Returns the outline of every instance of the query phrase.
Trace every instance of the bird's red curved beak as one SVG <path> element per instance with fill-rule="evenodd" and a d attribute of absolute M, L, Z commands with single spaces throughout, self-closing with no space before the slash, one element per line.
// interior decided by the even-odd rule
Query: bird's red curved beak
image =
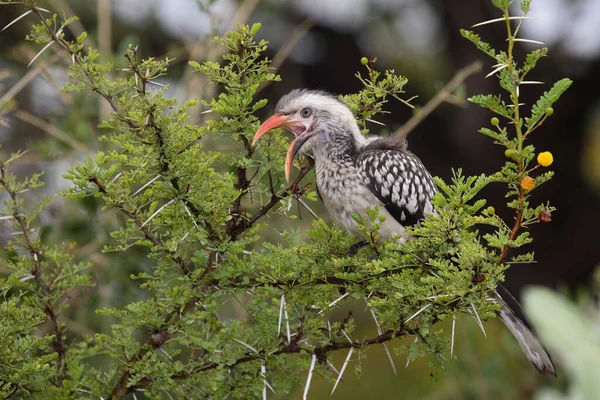
<path fill-rule="evenodd" d="M 275 114 L 267 119 L 258 129 L 254 137 L 252 142 L 252 146 L 254 146 L 258 140 L 262 136 L 266 133 L 274 129 L 279 128 L 285 128 L 285 123 L 289 120 L 289 116 L 281 114 Z"/>
<path fill-rule="evenodd" d="M 302 134 L 306 132 L 308 128 L 304 121 L 298 120 L 291 116 L 280 114 L 275 114 L 269 118 L 260 126 L 255 135 L 252 142 L 252 146 L 266 133 L 277 128 L 283 128 L 293 133 L 296 137 L 290 144 L 287 154 L 285 164 L 285 176 L 287 181 L 289 181 L 293 159 L 301 146 L 304 142 L 301 138 Z"/>

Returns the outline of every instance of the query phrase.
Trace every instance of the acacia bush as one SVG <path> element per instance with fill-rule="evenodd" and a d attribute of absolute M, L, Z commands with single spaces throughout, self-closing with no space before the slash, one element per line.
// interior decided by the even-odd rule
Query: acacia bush
<path fill-rule="evenodd" d="M 55 244 L 43 235 L 44 224 L 38 218 L 50 200 L 34 204 L 27 195 L 43 183 L 40 174 L 19 180 L 10 170 L 23 154 L 5 155 L 0 164 L 0 184 L 5 193 L 2 221 L 12 227 L 2 257 L 10 270 L 0 279 L 0 335 L 6 342 L 0 349 L 0 397 L 121 399 L 131 393 L 152 398 L 256 398 L 271 392 L 286 392 L 300 382 L 308 393 L 313 375 L 327 378 L 335 388 L 351 359 L 358 369 L 362 351 L 369 346 L 389 344 L 409 361 L 428 356 L 433 376 L 439 376 L 452 356 L 453 334 L 435 327 L 439 321 L 473 317 L 480 326 L 498 307 L 487 296 L 499 284 L 508 265 L 533 262 L 534 254 L 509 251 L 532 242 L 526 226 L 548 219 L 553 207 L 530 196 L 551 177 L 549 154 L 539 157 L 529 138 L 553 113 L 552 106 L 571 83 L 567 78 L 556 83 L 531 108 L 519 104 L 520 88 L 547 49 L 535 49 L 522 61 L 514 60 L 513 50 L 522 19 L 511 25 L 508 0 L 493 0 L 507 26 L 508 48 L 498 52 L 471 30 L 460 33 L 498 63 L 493 68 L 505 95 L 479 95 L 468 99 L 487 108 L 497 115 L 479 132 L 494 139 L 507 157 L 496 173 L 467 176 L 457 169 L 450 182 L 435 178 L 440 191 L 433 200 L 438 213 L 410 231 L 416 238 L 403 245 L 378 240 L 377 210 L 371 210 L 370 221 L 362 221 L 364 237 L 355 238 L 317 218 L 306 235 L 291 228 L 277 234 L 268 217 L 278 214 L 293 220 L 295 203 L 309 211 L 317 193 L 304 179 L 313 169 L 309 159 L 300 164 L 296 179 L 288 185 L 281 174 L 287 143 L 285 136 L 273 135 L 253 147 L 249 144 L 260 123 L 256 113 L 268 104 L 257 92 L 267 83 L 280 81 L 263 55 L 268 43 L 254 39 L 261 25 L 242 25 L 214 41 L 226 51 L 220 61 L 192 61 L 190 65 L 217 89 L 216 96 L 177 102 L 159 82 L 173 60 L 141 59 L 132 43 L 120 59 L 105 63 L 95 48 L 84 48 L 85 34 L 73 39 L 65 33 L 75 18 L 48 14 L 33 0 L 0 2 L 28 11 L 39 20 L 27 38 L 40 44 L 40 51 L 51 45 L 70 55 L 69 79 L 64 91 L 97 95 L 111 107 L 110 117 L 101 123 L 103 134 L 94 152 L 63 176 L 72 183 L 65 195 L 74 206 L 96 200 L 112 217 L 111 244 L 101 249 L 135 272 L 129 277 L 140 289 L 139 296 L 123 306 L 86 304 L 86 311 L 98 313 L 111 326 L 109 332 L 88 335 L 71 332 L 60 318 L 72 298 L 89 291 L 94 281 L 89 260 L 77 258 L 73 243 Z M 392 98 L 410 104 L 403 94 L 407 79 L 390 71 L 380 72 L 367 60 L 362 92 L 341 97 L 353 111 L 366 134 L 369 121 L 385 111 L 385 103 Z M 332 318 L 330 312 L 351 301 L 367 304 L 380 335 L 362 340 L 353 335 L 357 326 L 352 317 Z M 505 186 L 510 219 L 502 219 L 479 193 L 490 184 Z M 235 318 L 222 318 L 221 311 L 231 301 L 239 305 Z M 337 350 L 348 354 L 344 363 L 333 368 L 329 356 Z M 410 346 L 396 345 L 394 339 L 408 334 L 416 339 Z M 190 114 L 200 112 L 209 117 L 200 124 L 189 123 Z M 352 245 L 362 238 L 370 244 L 359 252 L 350 252 Z M 521 12 L 528 14 L 530 1 L 520 1 Z"/>

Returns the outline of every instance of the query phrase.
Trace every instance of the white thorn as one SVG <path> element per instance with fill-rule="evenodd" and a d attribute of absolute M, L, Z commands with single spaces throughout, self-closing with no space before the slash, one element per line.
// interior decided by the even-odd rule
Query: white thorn
<path fill-rule="evenodd" d="M 107 184 L 111 184 L 115 182 L 123 173 L 124 172 L 120 172 Z"/>
<path fill-rule="evenodd" d="M 26 274 L 19 278 L 19 279 L 21 282 L 25 282 L 27 281 L 35 278 L 35 275 L 31 274 Z"/>
<path fill-rule="evenodd" d="M 350 294 L 350 292 L 346 292 L 341 296 L 339 297 L 328 305 L 327 308 L 330 308 L 340 301 L 346 297 Z M 323 310 L 316 314 L 319 315 L 325 311 Z"/>
<path fill-rule="evenodd" d="M 159 350 L 165 354 L 170 360 L 172 362 L 174 361 L 172 357 L 163 349 L 165 348 L 159 347 Z"/>
<path fill-rule="evenodd" d="M 387 125 L 383 123 L 372 119 L 368 119 L 368 118 L 365 120 L 381 126 L 385 126 Z"/>
<path fill-rule="evenodd" d="M 47 13 L 50 13 L 50 11 L 46 9 L 39 7 L 35 7 L 36 9 Z"/>
<path fill-rule="evenodd" d="M 200 112 L 200 116 L 201 115 L 213 112 L 213 110 L 211 109 L 210 109 Z"/>
<path fill-rule="evenodd" d="M 0 220 L 5 220 L 10 219 L 15 217 L 12 215 L 5 215 L 7 216 L 2 216 L 1 215 Z"/>
<path fill-rule="evenodd" d="M 277 336 L 278 338 L 281 332 L 281 327 L 283 315 L 283 311 L 285 300 L 284 294 L 281 295 L 280 303 L 279 318 L 278 323 L 278 327 Z"/>
<path fill-rule="evenodd" d="M 392 357 L 390 352 L 385 343 L 381 343 L 382 346 L 390 362 L 394 375 L 397 375 L 397 373 L 395 365 Z M 376 317 L 376 315 L 373 309 L 369 307 L 369 310 L 375 322 L 377 329 L 379 335 L 382 335 L 382 331 L 379 323 Z"/>
<path fill-rule="evenodd" d="M 159 82 L 149 80 L 148 83 L 156 85 L 160 87 L 166 87 L 166 85 L 165 84 L 157 83 Z"/>
<path fill-rule="evenodd" d="M 500 17 L 502 18 L 498 18 L 485 21 L 471 26 L 472 28 L 481 26 L 497 22 L 505 21 L 506 17 Z M 535 17 L 519 16 L 511 16 L 513 17 L 508 17 L 509 20 L 519 20 L 532 19 L 536 19 Z"/>
<path fill-rule="evenodd" d="M 291 344 L 291 334 L 289 320 L 287 307 L 287 303 L 285 300 L 285 298 L 283 298 L 284 310 L 284 316 L 286 321 L 286 325 L 287 343 L 290 344 Z"/>
<path fill-rule="evenodd" d="M 456 320 L 456 315 L 453 316 L 452 328 L 451 337 L 451 342 L 450 357 L 452 360 L 453 355 L 455 334 Z"/>
<path fill-rule="evenodd" d="M 348 342 L 352 344 L 353 342 L 352 340 L 346 332 L 342 329 L 341 330 L 341 331 L 348 341 Z"/>
<path fill-rule="evenodd" d="M 417 316 L 426 309 L 430 307 L 432 305 L 431 303 L 424 306 L 418 311 L 409 318 L 408 319 L 404 321 L 404 323 L 408 323 L 411 320 Z"/>
<path fill-rule="evenodd" d="M 410 359 L 409 361 L 408 358 L 405 366 L 405 369 L 407 369 L 410 363 Z M 415 337 L 414 343 L 417 343 L 418 341 L 418 337 L 419 336 Z"/>
<path fill-rule="evenodd" d="M 179 240 L 178 245 L 180 244 L 191 234 L 192 230 L 189 231 Z"/>
<path fill-rule="evenodd" d="M 143 227 L 149 222 L 160 212 L 166 207 L 175 201 L 172 199 L 161 207 L 155 212 L 143 223 L 141 227 Z"/>
<path fill-rule="evenodd" d="M 505 106 L 508 108 L 509 107 L 514 107 L 514 104 L 510 104 Z M 522 106 L 526 104 L 527 103 L 518 103 L 518 106 Z"/>
<path fill-rule="evenodd" d="M 32 12 L 32 10 L 28 10 L 30 11 L 27 11 L 15 19 L 3 28 L 0 32 L 4 31 L 12 25 L 19 21 L 19 20 L 23 18 Z"/>
<path fill-rule="evenodd" d="M 303 400 L 307 400 L 307 396 L 310 386 L 317 358 L 315 354 L 313 354 L 312 357 L 311 364 L 309 370 L 308 376 L 303 395 Z"/>
<path fill-rule="evenodd" d="M 505 64 L 502 64 L 487 75 L 484 77 L 487 78 L 494 75 L 498 72 L 507 67 L 509 65 Z"/>
<path fill-rule="evenodd" d="M 145 184 L 135 192 L 132 196 L 135 196 L 151 184 L 160 177 L 162 176 L 160 174 L 156 176 L 155 177 Z"/>
<path fill-rule="evenodd" d="M 261 369 L 260 373 L 263 378 L 264 387 L 263 388 L 263 400 L 267 400 L 267 388 L 269 388 L 274 394 L 275 392 L 275 391 L 271 385 L 268 382 L 266 378 L 266 366 L 263 364 L 261 364 Z"/>
<path fill-rule="evenodd" d="M 537 81 L 522 81 L 521 80 L 520 85 L 527 84 L 545 84 L 545 82 Z"/>
<path fill-rule="evenodd" d="M 258 351 L 258 350 L 246 343 L 240 340 L 233 338 L 234 341 L 246 347 L 252 351 L 256 354 L 260 353 Z"/>
<path fill-rule="evenodd" d="M 516 93 L 517 99 L 520 95 L 520 87 L 518 84 L 516 87 Z"/>
<path fill-rule="evenodd" d="M 329 359 L 327 359 L 327 363 L 330 368 L 331 368 L 339 377 L 340 373 L 337 369 Z"/>
<path fill-rule="evenodd" d="M 514 38 L 513 41 L 518 42 L 532 43 L 535 44 L 544 45 L 545 43 L 540 41 L 528 39 L 520 38 Z M 506 39 L 507 41 L 509 40 L 507 39 Z"/>
<path fill-rule="evenodd" d="M 332 339 L 331 328 L 331 324 L 329 320 L 327 320 L 328 328 L 329 337 L 330 341 Z"/>
<path fill-rule="evenodd" d="M 349 352 L 344 362 L 337 379 L 331 392 L 331 396 L 334 393 L 338 385 L 342 378 L 344 372 L 349 362 L 352 355 L 354 349 L 350 348 Z"/>
<path fill-rule="evenodd" d="M 35 57 L 31 60 L 27 66 L 28 68 L 44 51 L 54 43 L 56 42 L 54 40 L 50 42 L 40 50 L 41 51 L 37 53 Z"/>
<path fill-rule="evenodd" d="M 387 356 L 392 368 L 394 375 L 398 376 L 397 375 L 396 367 L 390 352 L 385 343 L 381 343 L 382 346 Z"/>
<path fill-rule="evenodd" d="M 473 316 L 480 329 L 481 329 L 485 337 L 487 338 L 487 335 L 484 328 L 481 320 L 479 316 L 473 303 L 470 303 L 471 306 L 473 311 Z"/>
<path fill-rule="evenodd" d="M 190 217 L 191 218 L 193 223 L 196 228 L 198 228 L 198 224 L 196 223 L 195 219 L 191 213 L 186 205 L 185 205 L 182 200 L 182 204 L 183 204 L 185 209 L 187 213 Z"/>
<path fill-rule="evenodd" d="M 320 218 L 302 199 L 303 198 L 298 197 L 297 200 L 300 204 L 304 206 L 315 219 L 319 220 Z"/>
<path fill-rule="evenodd" d="M 439 279 L 442 280 L 442 279 L 439 275 L 434 272 L 430 270 L 429 272 L 434 276 Z"/>

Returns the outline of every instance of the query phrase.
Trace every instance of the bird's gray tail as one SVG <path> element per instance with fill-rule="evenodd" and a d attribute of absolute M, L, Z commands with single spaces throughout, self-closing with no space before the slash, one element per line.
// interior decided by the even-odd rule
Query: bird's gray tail
<path fill-rule="evenodd" d="M 555 368 L 551 358 L 547 351 L 541 343 L 536 335 L 530 328 L 527 323 L 522 309 L 517 301 L 501 284 L 493 294 L 493 300 L 499 304 L 502 308 L 496 312 L 498 316 L 514 336 L 527 357 L 540 373 L 544 374 L 548 374 L 556 376 Z"/>

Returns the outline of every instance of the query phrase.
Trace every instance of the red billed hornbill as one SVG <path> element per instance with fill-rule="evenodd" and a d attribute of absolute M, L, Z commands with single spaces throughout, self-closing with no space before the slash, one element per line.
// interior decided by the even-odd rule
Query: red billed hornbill
<path fill-rule="evenodd" d="M 262 124 L 254 136 L 253 145 L 265 133 L 276 128 L 283 128 L 296 135 L 289 147 L 285 164 L 285 176 L 289 180 L 292 163 L 297 154 L 310 153 L 314 159 L 317 190 L 333 221 L 351 234 L 360 235 L 357 222 L 351 217 L 356 214 L 366 217 L 366 208 L 378 206 L 380 215 L 386 216 L 379 229 L 381 239 L 399 237 L 402 243 L 410 238 L 404 227 L 416 224 L 427 215 L 435 212 L 431 203 L 435 188 L 431 175 L 416 156 L 407 150 L 407 140 L 394 137 L 363 136 L 350 109 L 333 96 L 323 92 L 302 89 L 293 91 L 282 97 L 276 106 L 276 113 Z M 540 372 L 555 375 L 555 369 L 550 357 L 540 342 L 524 321 L 520 307 L 514 298 L 503 287 L 499 287 L 502 296 L 497 292 L 492 294 L 494 300 L 503 307 L 496 313 L 513 334 L 528 358 Z"/>

